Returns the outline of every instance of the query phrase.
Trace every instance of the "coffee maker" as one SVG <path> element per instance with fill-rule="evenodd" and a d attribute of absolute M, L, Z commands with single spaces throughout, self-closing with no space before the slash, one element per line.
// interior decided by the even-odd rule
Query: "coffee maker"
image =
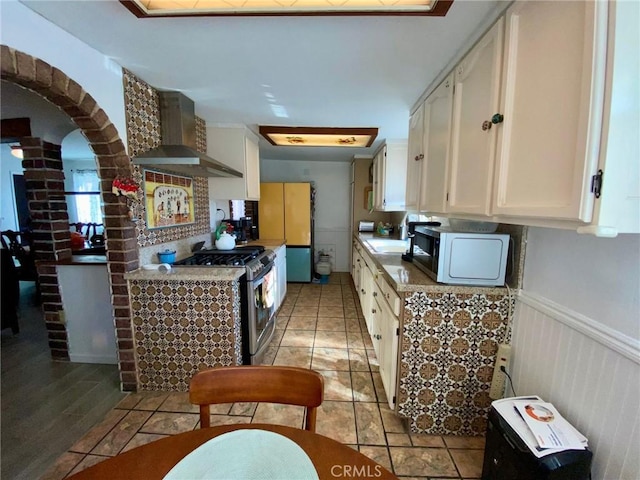
<path fill-rule="evenodd" d="M 253 221 L 252 217 L 242 217 L 240 221 L 241 221 L 242 227 L 241 227 L 244 232 L 244 238 L 247 240 L 257 240 L 257 228 L 253 225 Z"/>
<path fill-rule="evenodd" d="M 226 219 L 222 220 L 222 222 L 229 224 L 233 226 L 233 234 L 235 235 L 237 244 L 244 244 L 257 239 L 256 230 L 253 225 L 252 217 L 243 217 L 238 220 Z"/>

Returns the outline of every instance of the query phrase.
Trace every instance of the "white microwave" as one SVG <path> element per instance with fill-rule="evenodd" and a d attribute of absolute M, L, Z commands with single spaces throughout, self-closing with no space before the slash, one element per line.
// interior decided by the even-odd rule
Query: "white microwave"
<path fill-rule="evenodd" d="M 410 253 L 402 258 L 408 260 L 438 283 L 457 285 L 490 286 L 504 286 L 510 242 L 509 234 L 456 232 L 444 227 L 436 227 L 416 226 L 411 242 Z"/>

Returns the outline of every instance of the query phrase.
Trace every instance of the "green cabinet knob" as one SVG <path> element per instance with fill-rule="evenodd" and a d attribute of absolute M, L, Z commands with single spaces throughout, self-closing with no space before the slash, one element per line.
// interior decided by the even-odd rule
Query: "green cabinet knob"
<path fill-rule="evenodd" d="M 497 113 L 492 117 L 491 122 L 494 124 L 502 123 L 504 120 L 504 116 L 501 114 Z"/>

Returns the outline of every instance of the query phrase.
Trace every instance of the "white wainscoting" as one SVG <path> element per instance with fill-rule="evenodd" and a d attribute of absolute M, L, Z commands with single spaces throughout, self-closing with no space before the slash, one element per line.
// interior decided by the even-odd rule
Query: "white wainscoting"
<path fill-rule="evenodd" d="M 593 479 L 636 480 L 640 478 L 640 351 L 639 342 L 580 314 L 540 296 L 522 291 L 519 295 L 514 320 L 514 330 L 512 340 L 513 351 L 511 373 L 518 396 L 536 394 L 555 405 L 562 414 L 587 437 L 594 456 L 592 471 Z"/>

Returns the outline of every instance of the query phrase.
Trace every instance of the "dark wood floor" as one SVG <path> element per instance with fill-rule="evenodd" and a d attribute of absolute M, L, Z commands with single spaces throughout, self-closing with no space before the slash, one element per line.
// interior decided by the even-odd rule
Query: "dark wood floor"
<path fill-rule="evenodd" d="M 20 317 L 20 333 L 14 336 L 9 329 L 3 330 L 1 336 L 1 388 L 0 392 L 1 414 L 1 464 L 0 475 L 2 479 L 35 479 L 41 476 L 55 460 L 97 423 L 127 394 L 120 392 L 117 366 L 51 361 L 44 323 L 40 307 L 34 304 L 34 282 L 21 282 Z"/>

